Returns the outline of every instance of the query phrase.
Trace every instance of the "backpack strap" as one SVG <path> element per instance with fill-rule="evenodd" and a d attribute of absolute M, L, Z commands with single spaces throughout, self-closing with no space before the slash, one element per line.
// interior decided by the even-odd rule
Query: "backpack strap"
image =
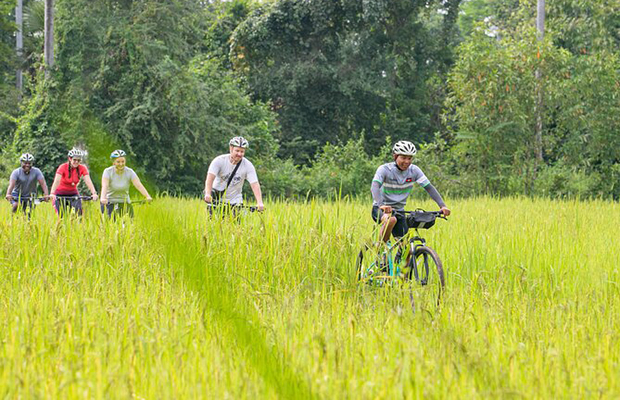
<path fill-rule="evenodd" d="M 227 182 L 225 190 L 227 190 L 227 189 L 232 181 L 238 169 L 243 161 L 243 158 L 235 167 Z"/>

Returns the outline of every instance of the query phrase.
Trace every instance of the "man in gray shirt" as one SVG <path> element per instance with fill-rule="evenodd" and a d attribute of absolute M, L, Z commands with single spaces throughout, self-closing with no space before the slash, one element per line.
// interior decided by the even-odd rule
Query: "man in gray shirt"
<path fill-rule="evenodd" d="M 242 205 L 243 200 L 242 191 L 244 181 L 247 180 L 249 183 L 257 202 L 257 207 L 259 211 L 263 211 L 264 207 L 261 190 L 256 171 L 253 165 L 245 156 L 245 152 L 248 146 L 248 141 L 242 137 L 235 137 L 230 140 L 229 145 L 230 153 L 221 155 L 215 158 L 210 164 L 205 182 L 204 201 L 208 203 L 218 202 L 234 206 Z M 214 194 L 218 194 L 222 198 L 218 199 L 212 198 Z"/>
<path fill-rule="evenodd" d="M 37 183 L 40 185 L 43 191 L 45 201 L 48 201 L 49 197 L 48 189 L 42 172 L 37 168 L 32 166 L 34 158 L 30 153 L 25 153 L 20 157 L 21 167 L 16 169 L 11 173 L 6 195 L 7 200 L 11 203 L 13 214 L 21 207 L 24 212 L 33 207 L 33 199 L 36 195 L 37 189 Z"/>
<path fill-rule="evenodd" d="M 382 224 L 381 232 L 384 241 L 388 241 L 392 233 L 397 237 L 403 237 L 408 231 L 407 223 L 403 214 L 393 215 L 393 211 L 403 211 L 408 198 L 415 183 L 424 188 L 438 205 L 445 216 L 450 215 L 450 211 L 446 206 L 441 196 L 424 174 L 420 168 L 412 164 L 412 158 L 417 152 L 413 143 L 406 141 L 398 141 L 393 148 L 394 162 L 381 165 L 377 170 L 371 186 L 373 201 L 372 217 L 378 223 Z"/>

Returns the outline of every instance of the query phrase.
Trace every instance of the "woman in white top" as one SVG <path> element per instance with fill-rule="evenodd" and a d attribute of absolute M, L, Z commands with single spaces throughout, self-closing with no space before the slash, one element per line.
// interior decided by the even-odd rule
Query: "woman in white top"
<path fill-rule="evenodd" d="M 105 169 L 102 175 L 101 204 L 101 211 L 111 217 L 114 215 L 114 219 L 126 213 L 133 217 L 133 209 L 129 195 L 130 184 L 133 184 L 140 193 L 145 197 L 147 202 L 153 201 L 148 192 L 141 182 L 136 173 L 130 168 L 126 166 L 126 153 L 122 150 L 114 150 L 110 156 L 113 161 L 113 165 Z"/>

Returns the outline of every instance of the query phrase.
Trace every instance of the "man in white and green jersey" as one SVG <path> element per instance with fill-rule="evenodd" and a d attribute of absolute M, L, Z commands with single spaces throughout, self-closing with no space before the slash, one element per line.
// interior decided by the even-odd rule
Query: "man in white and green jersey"
<path fill-rule="evenodd" d="M 373 202 L 372 216 L 375 221 L 382 224 L 381 232 L 386 242 L 393 233 L 395 237 L 403 237 L 409 229 L 404 215 L 399 213 L 392 215 L 394 211 L 403 211 L 414 184 L 418 185 L 424 188 L 438 205 L 445 216 L 450 215 L 450 211 L 439 193 L 424 174 L 420 168 L 412 164 L 412 158 L 417 152 L 413 143 L 406 141 L 399 141 L 394 145 L 393 150 L 394 161 L 380 166 L 375 173 L 371 187 Z"/>

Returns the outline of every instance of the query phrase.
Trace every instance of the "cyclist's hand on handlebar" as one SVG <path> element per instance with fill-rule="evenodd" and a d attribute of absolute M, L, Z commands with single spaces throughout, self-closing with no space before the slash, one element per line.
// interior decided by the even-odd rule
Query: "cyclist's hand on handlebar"
<path fill-rule="evenodd" d="M 100 202 L 101 204 L 106 205 L 108 204 L 108 199 L 105 197 L 101 197 Z"/>
<path fill-rule="evenodd" d="M 451 214 L 451 210 L 444 206 L 443 208 L 442 206 L 440 210 L 446 218 L 448 216 Z"/>
<path fill-rule="evenodd" d="M 385 205 L 379 207 L 383 212 L 387 214 L 391 214 L 393 210 L 391 206 Z"/>
<path fill-rule="evenodd" d="M 204 197 L 204 201 L 207 203 L 212 203 L 212 196 L 210 194 L 206 194 Z"/>
<path fill-rule="evenodd" d="M 263 212 L 264 210 L 264 206 L 262 203 L 257 205 L 257 209 L 259 212 Z"/>
<path fill-rule="evenodd" d="M 148 196 L 147 198 L 146 196 L 146 202 L 149 203 L 153 201 L 152 197 Z"/>
<path fill-rule="evenodd" d="M 9 201 L 12 201 L 13 200 L 13 196 L 11 194 L 7 194 L 9 195 L 6 195 L 6 199 Z"/>
<path fill-rule="evenodd" d="M 93 195 L 91 196 L 93 201 L 97 201 L 98 200 L 98 196 L 97 193 L 93 193 L 95 194 L 91 194 Z"/>

